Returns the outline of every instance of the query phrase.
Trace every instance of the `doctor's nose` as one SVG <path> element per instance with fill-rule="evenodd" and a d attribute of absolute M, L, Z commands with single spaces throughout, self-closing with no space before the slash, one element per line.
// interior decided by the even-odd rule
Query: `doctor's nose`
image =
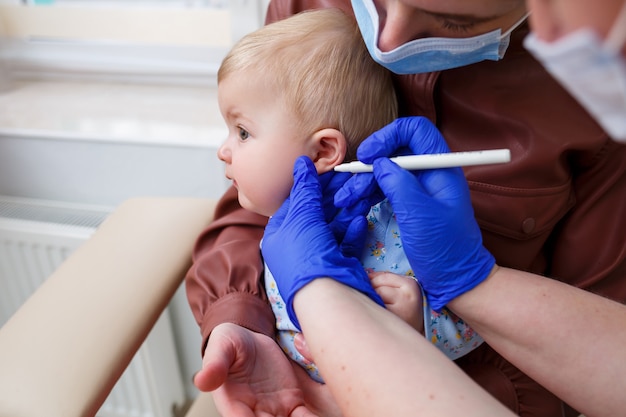
<path fill-rule="evenodd" d="M 392 1 L 387 3 L 387 8 L 385 12 L 380 14 L 382 15 L 379 28 L 378 47 L 382 52 L 388 52 L 410 41 L 427 36 L 428 30 L 422 27 L 424 23 L 422 12 L 416 10 L 400 1 Z"/>

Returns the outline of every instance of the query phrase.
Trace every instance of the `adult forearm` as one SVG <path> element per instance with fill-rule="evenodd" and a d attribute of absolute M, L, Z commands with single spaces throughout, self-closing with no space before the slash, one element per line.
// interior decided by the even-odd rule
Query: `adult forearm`
<path fill-rule="evenodd" d="M 611 416 L 621 414 L 626 408 L 626 398 L 623 394 L 623 382 L 626 375 L 626 306 L 551 279 L 506 268 L 496 268 L 490 277 L 474 289 L 453 300 L 448 306 L 471 325 L 494 349 L 534 379 L 588 416 L 601 415 Z"/>
<path fill-rule="evenodd" d="M 509 411 L 474 383 L 457 367 L 421 335 L 393 314 L 378 306 L 362 294 L 329 279 L 317 279 L 300 290 L 295 297 L 294 306 L 312 354 L 336 400 L 346 416 L 378 416 L 453 415 L 462 412 L 466 415 L 512 415 Z"/>

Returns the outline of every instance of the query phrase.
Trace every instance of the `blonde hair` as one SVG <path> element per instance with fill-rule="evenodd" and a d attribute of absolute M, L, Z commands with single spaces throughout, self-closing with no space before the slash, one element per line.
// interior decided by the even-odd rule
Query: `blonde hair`
<path fill-rule="evenodd" d="M 302 12 L 288 18 L 265 26 L 241 39 L 225 57 L 218 72 L 218 83 L 233 74 L 254 71 L 258 74 L 258 82 L 267 84 L 281 95 L 287 108 L 293 112 L 299 127 L 308 135 L 325 128 L 334 128 L 342 132 L 348 143 L 347 160 L 353 159 L 358 146 L 367 136 L 397 118 L 397 101 L 390 73 L 371 59 L 355 21 L 339 9 L 322 9 Z"/>

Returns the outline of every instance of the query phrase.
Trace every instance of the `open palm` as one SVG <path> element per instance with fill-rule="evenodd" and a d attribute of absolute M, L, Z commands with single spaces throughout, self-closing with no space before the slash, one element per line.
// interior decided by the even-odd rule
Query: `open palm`
<path fill-rule="evenodd" d="M 238 325 L 226 323 L 216 327 L 211 334 L 204 356 L 202 370 L 194 377 L 194 382 L 201 391 L 212 391 L 217 408 L 222 416 L 261 417 L 277 416 L 294 417 L 316 417 L 305 405 L 304 394 L 300 388 L 291 363 L 274 340 L 265 335 L 253 332 Z"/>

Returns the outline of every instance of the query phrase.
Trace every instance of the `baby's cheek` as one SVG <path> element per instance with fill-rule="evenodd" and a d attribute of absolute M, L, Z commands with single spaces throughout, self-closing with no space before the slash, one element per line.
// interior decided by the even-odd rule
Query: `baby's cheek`
<path fill-rule="evenodd" d="M 265 215 L 268 216 L 273 215 L 283 204 L 289 196 L 291 190 L 291 186 L 284 188 L 280 189 L 277 187 L 274 188 L 271 193 L 268 193 L 263 197 L 265 210 L 266 211 Z"/>

